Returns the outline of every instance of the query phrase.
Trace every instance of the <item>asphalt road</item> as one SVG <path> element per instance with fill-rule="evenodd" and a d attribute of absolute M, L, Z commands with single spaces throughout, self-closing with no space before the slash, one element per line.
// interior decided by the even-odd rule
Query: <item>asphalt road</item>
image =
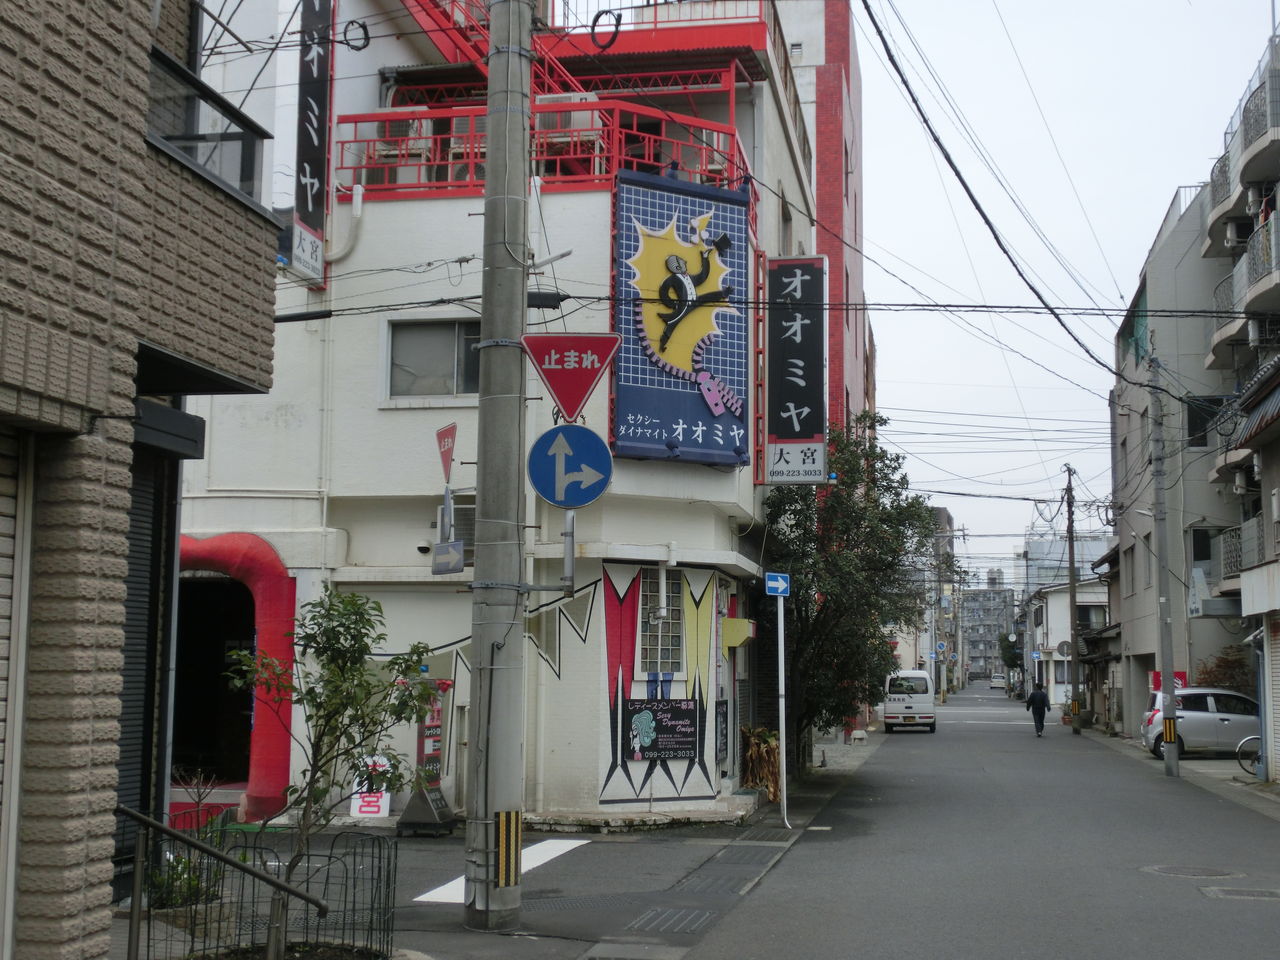
<path fill-rule="evenodd" d="M 1039 740 L 1022 705 L 980 685 L 955 695 L 940 710 L 938 732 L 910 731 L 885 736 L 874 753 L 759 884 L 684 955 L 689 960 L 748 960 L 781 957 L 830 958 L 1091 958 L 1274 956 L 1280 928 L 1280 822 L 1163 773 L 1163 767 L 1072 733 L 1054 710 Z"/>

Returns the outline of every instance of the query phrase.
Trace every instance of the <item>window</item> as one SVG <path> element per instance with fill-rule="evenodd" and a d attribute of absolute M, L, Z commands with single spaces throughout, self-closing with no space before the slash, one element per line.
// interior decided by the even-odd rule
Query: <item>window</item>
<path fill-rule="evenodd" d="M 1218 693 L 1213 695 L 1217 712 L 1237 715 L 1254 716 L 1258 714 L 1257 703 L 1240 695 Z"/>
<path fill-rule="evenodd" d="M 1143 564 L 1144 586 L 1150 587 L 1153 582 L 1154 554 L 1152 540 L 1152 534 L 1148 533 L 1143 536 L 1142 542 L 1143 550 Z"/>
<path fill-rule="evenodd" d="M 1122 595 L 1129 596 L 1134 593 L 1134 546 L 1124 548 L 1121 558 L 1120 573 Z"/>
<path fill-rule="evenodd" d="M 1213 397 L 1191 397 L 1186 400 L 1187 432 L 1187 446 L 1194 448 L 1202 448 L 1209 445 L 1209 426 L 1215 418 L 1222 404 L 1221 398 Z"/>
<path fill-rule="evenodd" d="M 1185 694 L 1176 698 L 1176 709 L 1188 712 L 1209 712 L 1208 694 Z"/>
<path fill-rule="evenodd" d="M 390 396 L 446 396 L 478 393 L 479 357 L 473 346 L 479 341 L 480 321 L 395 323 L 391 326 Z"/>
<path fill-rule="evenodd" d="M 928 680 L 923 677 L 912 677 L 892 676 L 889 681 L 888 694 L 928 694 Z"/>
<path fill-rule="evenodd" d="M 638 638 L 639 646 L 639 670 L 640 674 L 657 673 L 683 673 L 682 577 L 677 569 L 666 569 L 666 617 L 659 620 L 659 578 L 661 574 L 658 568 L 645 568 L 642 572 Z"/>

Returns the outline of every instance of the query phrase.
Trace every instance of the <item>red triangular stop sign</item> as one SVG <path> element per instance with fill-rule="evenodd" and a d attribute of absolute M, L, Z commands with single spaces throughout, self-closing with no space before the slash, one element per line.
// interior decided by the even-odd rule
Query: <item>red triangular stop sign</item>
<path fill-rule="evenodd" d="M 617 333 L 535 333 L 522 335 L 521 340 L 525 350 L 566 421 L 576 420 L 591 393 L 600 381 L 621 344 L 622 336 Z"/>

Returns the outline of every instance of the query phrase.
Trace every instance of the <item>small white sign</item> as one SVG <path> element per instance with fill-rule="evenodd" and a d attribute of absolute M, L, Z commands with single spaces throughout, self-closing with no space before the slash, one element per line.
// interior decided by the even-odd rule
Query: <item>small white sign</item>
<path fill-rule="evenodd" d="M 766 484 L 827 484 L 829 480 L 826 464 L 826 443 L 819 441 L 804 442 L 798 441 L 774 442 L 766 444 Z"/>
<path fill-rule="evenodd" d="M 292 259 L 288 266 L 289 270 L 304 279 L 317 282 L 322 281 L 324 276 L 324 242 L 299 223 L 295 222 L 293 226 L 293 240 Z"/>
<path fill-rule="evenodd" d="M 391 794 L 384 790 L 360 792 L 366 788 L 367 781 L 362 776 L 354 783 L 351 801 L 351 817 L 390 817 Z M 386 769 L 388 762 L 384 756 L 366 757 L 366 766 L 373 771 Z"/>

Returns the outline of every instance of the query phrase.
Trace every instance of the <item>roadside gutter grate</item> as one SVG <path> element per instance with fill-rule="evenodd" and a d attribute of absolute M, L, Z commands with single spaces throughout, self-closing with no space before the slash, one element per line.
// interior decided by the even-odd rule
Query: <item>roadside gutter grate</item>
<path fill-rule="evenodd" d="M 690 934 L 695 933 L 708 924 L 716 915 L 716 911 L 675 908 L 654 908 L 647 911 L 638 918 L 627 925 L 626 929 L 630 931 L 658 932 L 668 934 Z"/>

